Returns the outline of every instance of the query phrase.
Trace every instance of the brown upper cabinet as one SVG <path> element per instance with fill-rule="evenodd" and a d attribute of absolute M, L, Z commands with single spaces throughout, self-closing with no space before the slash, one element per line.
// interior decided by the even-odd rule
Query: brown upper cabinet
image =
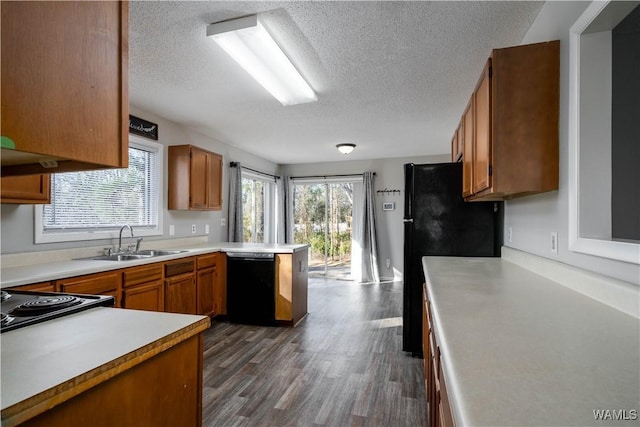
<path fill-rule="evenodd" d="M 1 176 L 30 175 L 45 173 L 128 167 L 128 2 L 106 1 L 35 2 L 22 1 L 18 2 L 1 2 L 1 129 L 2 135 Z"/>
<path fill-rule="evenodd" d="M 558 170 L 559 79 L 559 41 L 547 42 L 493 50 L 485 66 L 462 118 L 462 132 L 456 131 L 461 139 L 463 170 L 463 195 L 466 200 L 504 200 L 558 189 Z"/>
<path fill-rule="evenodd" d="M 218 154 L 190 145 L 168 146 L 169 161 L 168 194 L 168 210 L 221 210 L 222 204 L 222 156 Z"/>
<path fill-rule="evenodd" d="M 51 178 L 49 174 L 41 174 L 39 175 L 17 176 L 4 177 L 0 179 L 0 203 L 17 204 L 50 204 L 50 186 Z"/>

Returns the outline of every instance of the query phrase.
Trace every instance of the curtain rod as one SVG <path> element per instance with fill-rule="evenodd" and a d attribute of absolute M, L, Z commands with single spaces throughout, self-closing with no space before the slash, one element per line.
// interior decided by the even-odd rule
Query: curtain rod
<path fill-rule="evenodd" d="M 279 176 L 267 173 L 254 169 L 241 165 L 240 164 L 241 169 L 243 169 L 256 173 L 276 179 L 280 179 L 281 177 Z M 239 163 L 240 162 L 230 162 L 230 167 L 237 167 Z"/>
<path fill-rule="evenodd" d="M 293 176 L 290 178 L 295 179 L 300 179 L 319 178 L 323 178 L 346 177 L 352 177 L 363 176 L 362 172 L 359 174 L 341 174 L 325 175 L 305 176 Z M 373 175 L 375 176 L 376 174 L 374 171 Z"/>

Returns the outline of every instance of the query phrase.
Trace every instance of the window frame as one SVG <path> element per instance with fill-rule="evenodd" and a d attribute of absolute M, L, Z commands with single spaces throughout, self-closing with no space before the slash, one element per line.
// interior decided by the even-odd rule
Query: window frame
<path fill-rule="evenodd" d="M 44 232 L 43 215 L 44 205 L 34 205 L 34 244 L 81 241 L 104 240 L 118 238 L 119 234 L 119 229 L 103 229 L 92 231 L 74 231 Z M 149 141 L 134 135 L 129 135 L 129 145 L 132 147 L 156 152 L 156 161 L 157 181 L 156 186 L 158 194 L 156 198 L 157 204 L 156 208 L 158 217 L 156 227 L 152 228 L 134 228 L 134 233 L 136 237 L 150 236 L 163 236 L 164 179 L 164 146 L 158 143 Z"/>

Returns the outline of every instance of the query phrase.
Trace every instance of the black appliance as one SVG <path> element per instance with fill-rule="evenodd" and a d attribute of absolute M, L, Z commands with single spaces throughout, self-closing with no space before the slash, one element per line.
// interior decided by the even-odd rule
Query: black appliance
<path fill-rule="evenodd" d="M 102 306 L 113 306 L 115 301 L 114 297 L 110 296 L 84 295 L 35 291 L 1 290 L 0 295 L 0 332 L 5 332 L 33 324 L 42 322 L 95 307 Z"/>
<path fill-rule="evenodd" d="M 404 249 L 403 320 L 403 350 L 415 356 L 422 356 L 422 289 L 425 278 L 422 267 L 422 256 L 499 257 L 502 244 L 503 228 L 503 202 L 465 202 L 462 196 L 462 163 L 442 163 L 440 164 L 405 164 Z"/>
<path fill-rule="evenodd" d="M 227 252 L 227 314 L 230 322 L 259 325 L 275 325 L 275 255 L 271 253 L 265 253 Z"/>

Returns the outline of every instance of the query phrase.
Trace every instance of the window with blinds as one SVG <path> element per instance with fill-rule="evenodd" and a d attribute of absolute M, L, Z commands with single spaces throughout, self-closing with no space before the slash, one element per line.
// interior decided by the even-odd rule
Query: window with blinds
<path fill-rule="evenodd" d="M 113 232 L 118 230 L 125 224 L 132 225 L 137 236 L 155 234 L 161 234 L 159 220 L 160 192 L 161 148 L 159 144 L 147 143 L 143 144 L 130 142 L 129 151 L 129 166 L 125 169 L 110 169 L 93 171 L 52 174 L 51 187 L 51 204 L 42 207 L 40 227 L 36 231 L 36 242 L 97 239 L 113 237 Z"/>

